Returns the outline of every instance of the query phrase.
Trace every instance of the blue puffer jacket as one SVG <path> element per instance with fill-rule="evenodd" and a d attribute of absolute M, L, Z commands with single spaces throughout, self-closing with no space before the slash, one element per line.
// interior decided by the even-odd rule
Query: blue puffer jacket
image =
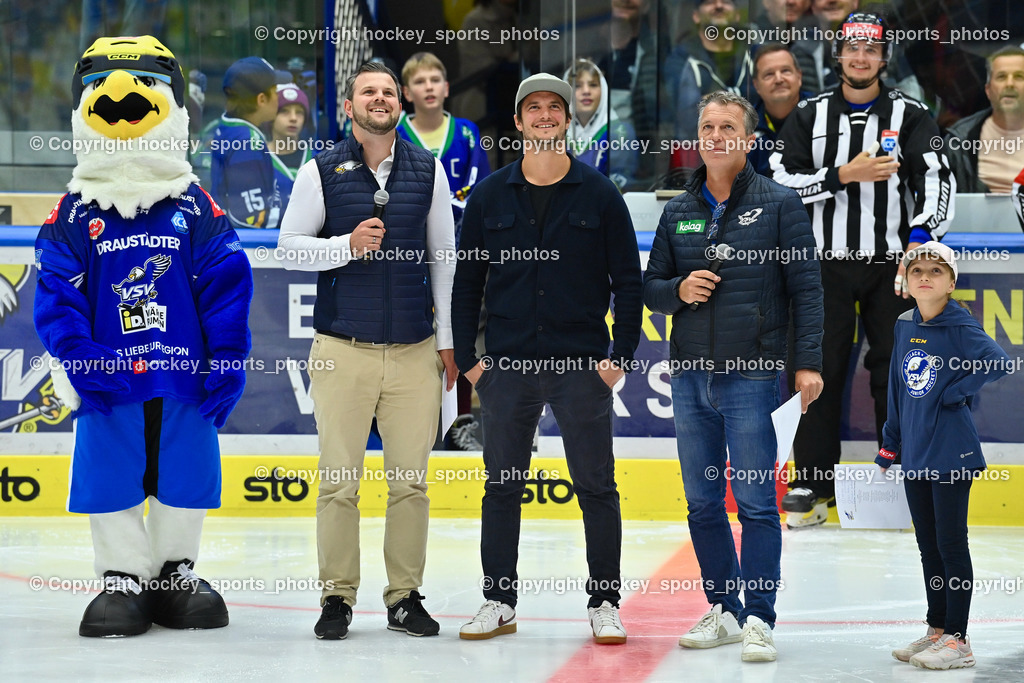
<path fill-rule="evenodd" d="M 749 162 L 734 181 L 724 215 L 719 222 L 718 243 L 731 245 L 738 252 L 718 270 L 721 278 L 708 302 L 693 310 L 678 298 L 679 285 L 692 271 L 705 269 L 709 266 L 707 228 L 711 226 L 712 209 L 701 194 L 707 168 L 699 167 L 682 194 L 668 202 L 659 223 L 644 278 L 644 303 L 653 311 L 673 315 L 669 357 L 675 361 L 713 361 L 716 368 L 728 367 L 727 362 L 773 361 L 775 368 L 786 362 L 789 316 L 792 309 L 795 333 L 795 369 L 821 370 L 823 310 L 820 270 L 808 214 L 796 192 L 756 173 Z"/>

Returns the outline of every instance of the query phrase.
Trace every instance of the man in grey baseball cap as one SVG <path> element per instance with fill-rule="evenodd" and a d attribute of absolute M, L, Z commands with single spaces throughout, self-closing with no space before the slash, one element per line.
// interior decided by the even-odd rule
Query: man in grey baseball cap
<path fill-rule="evenodd" d="M 565 104 L 567 111 L 571 111 L 570 106 L 574 99 L 573 88 L 564 80 L 547 73 L 539 73 L 524 79 L 517 90 L 515 111 L 516 115 L 521 117 L 520 105 L 527 96 L 540 92 L 551 92 L 561 97 Z"/>
<path fill-rule="evenodd" d="M 527 483 L 533 437 L 544 403 L 550 405 L 562 436 L 574 493 L 582 511 L 589 569 L 588 614 L 596 643 L 623 644 L 627 636 L 618 614 L 620 579 L 621 518 L 612 451 L 612 387 L 632 368 L 641 330 L 641 275 L 636 238 L 627 208 L 615 185 L 596 170 L 570 157 L 565 145 L 573 91 L 567 82 L 549 74 L 538 74 L 523 81 L 517 92 L 515 126 L 523 135 L 523 156 L 480 181 L 469 198 L 463 217 L 463 229 L 453 294 L 452 320 L 457 365 L 479 392 L 485 438 L 483 456 L 488 478 L 482 503 L 481 554 L 485 602 L 475 617 L 460 629 L 461 639 L 481 640 L 516 632 L 518 542 L 523 494 Z M 486 357 L 479 358 L 475 347 L 482 299 L 488 313 L 485 325 Z M 613 343 L 604 319 L 614 293 Z"/>

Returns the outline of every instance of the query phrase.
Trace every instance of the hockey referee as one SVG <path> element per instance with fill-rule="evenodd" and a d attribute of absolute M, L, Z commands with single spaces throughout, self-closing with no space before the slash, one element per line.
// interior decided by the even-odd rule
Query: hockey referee
<path fill-rule="evenodd" d="M 869 347 L 864 364 L 869 373 L 878 439 L 886 418 L 888 371 L 896 319 L 909 307 L 899 255 L 921 243 L 942 238 L 954 213 L 955 180 L 943 150 L 939 131 L 924 104 L 882 84 L 879 77 L 892 53 L 892 41 L 880 16 L 858 11 L 848 16 L 832 46 L 842 83 L 839 87 L 799 103 L 782 130 L 770 164 L 775 181 L 797 190 L 808 210 L 820 254 L 825 316 L 823 344 L 823 392 L 802 417 L 794 445 L 796 474 L 782 503 L 789 529 L 819 525 L 826 520 L 828 505 L 834 505 L 833 467 L 840 461 L 840 420 L 847 373 L 857 322 L 857 304 Z"/>

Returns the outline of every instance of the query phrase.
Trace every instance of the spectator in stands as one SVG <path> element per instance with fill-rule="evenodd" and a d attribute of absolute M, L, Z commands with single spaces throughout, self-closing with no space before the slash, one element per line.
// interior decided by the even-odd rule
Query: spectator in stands
<path fill-rule="evenodd" d="M 237 61 L 229 67 L 224 76 L 223 87 L 227 100 L 226 108 L 210 142 L 211 188 L 213 195 L 227 213 L 234 228 L 278 228 L 281 212 L 281 199 L 276 183 L 273 163 L 266 139 L 259 126 L 275 119 L 278 109 L 277 84 L 290 82 L 290 74 L 278 72 L 263 58 L 252 56 Z"/>
<path fill-rule="evenodd" d="M 812 0 L 811 6 L 814 19 L 807 38 L 796 41 L 793 46 L 793 53 L 803 74 L 804 90 L 816 94 L 839 85 L 838 74 L 832 70 L 830 61 L 832 39 L 840 25 L 847 16 L 858 9 L 859 0 Z M 909 96 L 919 100 L 923 99 L 924 93 L 909 64 L 898 46 L 893 46 L 893 55 L 888 62 L 884 82 L 888 87 L 900 89 Z"/>
<path fill-rule="evenodd" d="M 461 27 L 462 31 L 472 32 L 473 39 L 459 40 L 458 45 L 460 70 L 458 91 L 451 108 L 475 123 L 485 136 L 496 137 L 503 128 L 508 110 L 513 107 L 515 88 L 519 81 L 518 63 L 520 55 L 517 41 L 501 40 L 502 32 L 516 27 L 517 0 L 475 0 L 473 9 L 467 14 Z M 491 168 L 497 167 L 499 154 L 494 146 L 488 154 Z"/>
<path fill-rule="evenodd" d="M 962 192 L 983 192 L 1010 193 L 1016 176 L 1024 165 L 1024 49 L 1014 46 L 1006 46 L 987 58 L 987 81 L 984 89 L 992 107 L 960 120 L 949 129 L 947 139 L 951 163 L 955 172 L 958 190 Z"/>
<path fill-rule="evenodd" d="M 480 134 L 475 124 L 468 120 L 452 116 L 443 108 L 449 92 L 446 67 L 436 56 L 428 52 L 419 52 L 409 58 L 402 69 L 403 95 L 413 106 L 414 113 L 410 116 L 402 115 L 397 126 L 399 136 L 429 151 L 440 160 L 448 179 L 455 229 L 456 247 L 460 242 L 463 211 L 470 194 L 478 182 L 490 174 L 490 167 L 486 153 L 480 146 Z M 482 445 L 476 435 L 478 425 L 472 413 L 472 384 L 461 375 L 457 381 L 458 415 L 445 437 L 445 445 L 450 450 L 473 451 L 482 450 Z"/>
<path fill-rule="evenodd" d="M 923 104 L 881 84 L 879 78 L 891 53 L 885 25 L 877 14 L 855 12 L 847 18 L 833 47 L 843 85 L 801 102 L 790 116 L 779 138 L 780 148 L 770 158 L 774 180 L 797 190 L 809 212 L 821 257 L 821 279 L 824 290 L 823 393 L 801 419 L 794 444 L 795 477 L 782 503 L 790 529 L 822 525 L 834 500 L 833 467 L 840 462 L 842 409 L 851 352 L 860 314 L 870 349 L 865 357 L 879 438 L 887 415 L 889 364 L 896 320 L 910 305 L 904 285 L 905 269 L 896 255 L 931 240 L 939 240 L 952 220 L 956 185 L 944 153 L 933 146 L 939 130 Z"/>
<path fill-rule="evenodd" d="M 756 108 L 759 118 L 755 131 L 756 139 L 748 158 L 756 172 L 771 177 L 769 159 L 776 146 L 778 135 L 789 115 L 796 107 L 798 102 L 810 95 L 801 90 L 802 74 L 789 48 L 782 43 L 769 43 L 759 49 L 754 60 L 754 86 L 762 100 Z"/>
<path fill-rule="evenodd" d="M 573 116 L 568 129 L 568 148 L 578 160 L 596 169 L 611 179 L 621 191 L 635 174 L 639 158 L 638 150 L 622 149 L 624 142 L 635 141 L 636 137 L 631 127 L 619 119 L 615 109 L 607 106 L 608 83 L 600 70 L 590 59 L 578 59 L 565 75 L 565 80 L 573 86 L 575 98 Z"/>
<path fill-rule="evenodd" d="M 764 12 L 756 21 L 756 25 L 760 28 L 765 29 L 791 27 L 808 15 L 812 0 L 762 0 Z"/>
<path fill-rule="evenodd" d="M 307 96 L 294 82 L 277 86 L 278 102 L 278 113 L 272 123 L 269 144 L 277 184 L 281 199 L 282 213 L 286 209 L 298 169 L 313 157 L 313 146 L 310 140 L 302 135 L 309 113 L 309 104 Z"/>
<path fill-rule="evenodd" d="M 692 15 L 696 36 L 677 46 L 666 60 L 664 74 L 671 87 L 669 103 L 673 109 L 669 118 L 675 121 L 675 139 L 680 140 L 695 140 L 697 135 L 698 107 L 703 95 L 720 90 L 736 93 L 756 102 L 756 95 L 752 86 L 753 63 L 745 43 L 728 38 L 726 28 L 739 26 L 740 14 L 733 0 L 693 0 L 695 8 Z"/>
<path fill-rule="evenodd" d="M 611 0 L 611 19 L 610 30 L 611 52 L 596 63 L 607 80 L 609 103 L 621 122 L 631 126 L 639 139 L 653 140 L 658 137 L 658 105 L 659 91 L 657 42 L 649 21 L 650 0 Z M 648 179 L 655 175 L 656 155 L 644 155 L 635 176 Z"/>

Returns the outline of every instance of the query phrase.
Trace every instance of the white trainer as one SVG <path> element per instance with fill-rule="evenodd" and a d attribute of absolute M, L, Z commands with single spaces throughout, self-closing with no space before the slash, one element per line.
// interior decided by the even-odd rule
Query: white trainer
<path fill-rule="evenodd" d="M 767 624 L 759 618 L 751 615 L 747 617 L 742 633 L 743 642 L 741 660 L 747 662 L 770 662 L 777 660 L 777 651 L 775 647 L 771 630 Z"/>
<path fill-rule="evenodd" d="M 489 639 L 499 635 L 514 633 L 517 631 L 515 610 L 509 605 L 493 600 L 487 600 L 473 619 L 461 627 L 459 635 L 461 639 L 476 640 Z"/>
<path fill-rule="evenodd" d="M 604 601 L 598 608 L 588 608 L 589 620 L 592 628 L 595 642 L 599 644 L 621 644 L 626 642 L 627 636 L 619 616 L 619 609 L 608 601 Z"/>
<path fill-rule="evenodd" d="M 734 614 L 723 612 L 721 604 L 715 604 L 686 634 L 679 639 L 679 646 L 686 648 L 709 648 L 727 644 L 740 642 L 744 637 Z"/>
<path fill-rule="evenodd" d="M 905 647 L 892 650 L 892 656 L 898 660 L 904 662 L 908 662 L 912 656 L 924 651 L 937 642 L 941 634 L 934 627 L 928 626 L 926 635 L 914 641 Z"/>
<path fill-rule="evenodd" d="M 909 662 L 916 667 L 936 670 L 943 670 L 973 667 L 976 661 L 971 648 L 969 638 L 965 638 L 965 642 L 960 642 L 957 634 L 942 634 L 937 641 L 925 650 L 912 656 Z"/>

